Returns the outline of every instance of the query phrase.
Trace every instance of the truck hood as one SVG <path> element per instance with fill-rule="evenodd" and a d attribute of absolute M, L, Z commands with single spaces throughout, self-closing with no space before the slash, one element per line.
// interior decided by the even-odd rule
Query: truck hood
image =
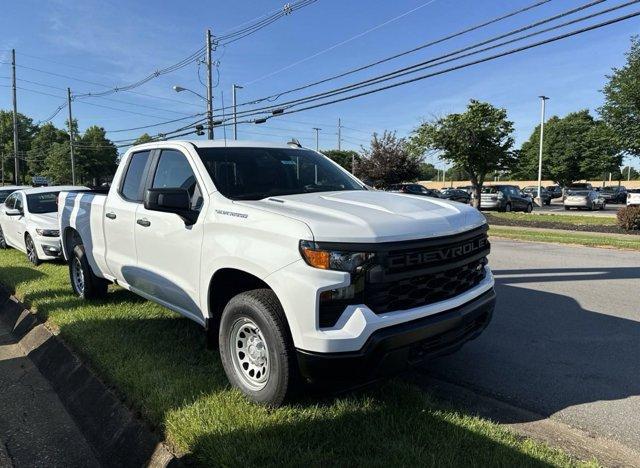
<path fill-rule="evenodd" d="M 57 212 L 52 212 L 54 213 L 29 214 L 29 220 L 35 227 L 43 229 L 58 229 L 58 216 Z"/>
<path fill-rule="evenodd" d="M 486 222 L 484 216 L 476 209 L 466 205 L 441 199 L 377 191 L 339 191 L 280 196 L 256 201 L 236 201 L 237 204 L 264 210 L 299 220 L 308 225 L 316 241 L 337 242 L 388 242 L 444 236 L 454 234 L 475 228 Z"/>

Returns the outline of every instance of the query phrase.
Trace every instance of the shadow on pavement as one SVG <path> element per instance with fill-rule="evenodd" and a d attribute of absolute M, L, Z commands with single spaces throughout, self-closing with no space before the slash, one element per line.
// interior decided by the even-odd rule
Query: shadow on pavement
<path fill-rule="evenodd" d="M 506 270 L 495 270 L 498 301 L 492 322 L 482 336 L 467 345 L 456 354 L 436 360 L 425 366 L 425 370 L 438 378 L 472 388 L 546 417 L 570 407 L 593 402 L 621 400 L 640 395 L 640 322 L 588 310 L 572 297 L 513 285 L 570 281 L 628 279 L 640 279 L 640 267 L 608 268 L 574 268 Z M 630 427 L 638 414 L 613 414 L 609 423 L 615 427 L 615 418 L 623 418 Z M 630 314 L 638 311 L 615 311 Z M 594 282 L 594 287 L 606 287 Z M 634 303 L 640 309 L 640 299 Z M 637 289 L 628 294 L 639 294 Z"/>

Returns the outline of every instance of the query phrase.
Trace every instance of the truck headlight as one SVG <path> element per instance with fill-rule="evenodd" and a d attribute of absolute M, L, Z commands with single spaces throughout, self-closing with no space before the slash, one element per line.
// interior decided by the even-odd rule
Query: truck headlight
<path fill-rule="evenodd" d="M 299 246 L 301 254 L 306 263 L 313 267 L 321 269 L 343 271 L 353 273 L 357 272 L 366 262 L 372 259 L 375 255 L 374 253 L 360 252 L 353 252 L 323 249 L 316 242 L 301 240 Z"/>
<path fill-rule="evenodd" d="M 36 229 L 37 234 L 44 237 L 59 237 L 59 230 L 49 229 Z"/>

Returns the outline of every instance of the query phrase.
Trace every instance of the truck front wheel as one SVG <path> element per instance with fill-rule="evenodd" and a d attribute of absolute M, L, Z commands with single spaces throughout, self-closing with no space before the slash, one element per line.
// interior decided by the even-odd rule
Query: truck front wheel
<path fill-rule="evenodd" d="M 69 268 L 70 280 L 74 293 L 79 297 L 86 300 L 102 298 L 106 296 L 108 287 L 108 281 L 95 275 L 90 266 L 87 259 L 83 244 L 77 244 L 73 249 L 71 257 L 69 260 Z"/>
<path fill-rule="evenodd" d="M 297 366 L 295 358 L 295 352 L 282 308 L 274 292 L 268 289 L 257 289 L 238 294 L 230 300 L 223 311 L 219 332 L 219 347 L 222 363 L 229 381 L 254 402 L 271 407 L 279 407 L 295 390 L 297 378 Z"/>

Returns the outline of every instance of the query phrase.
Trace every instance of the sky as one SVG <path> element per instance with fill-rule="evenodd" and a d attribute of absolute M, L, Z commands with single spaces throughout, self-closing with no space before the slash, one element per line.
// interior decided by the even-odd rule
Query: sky
<path fill-rule="evenodd" d="M 204 45 L 206 28 L 218 36 L 283 7 L 283 0 L 174 2 L 155 0 L 24 0 L 5 3 L 0 21 L 0 62 L 10 61 L 10 49 L 17 49 L 18 109 L 38 122 L 48 117 L 65 101 L 67 86 L 76 94 L 99 91 L 134 82 L 158 69 L 176 63 Z M 320 149 L 337 148 L 337 119 L 342 119 L 342 149 L 358 149 L 369 142 L 372 132 L 395 131 L 404 138 L 423 121 L 464 110 L 470 99 L 478 99 L 506 109 L 510 120 L 514 121 L 517 146 L 526 141 L 540 120 L 540 94 L 548 95 L 547 117 L 587 108 L 595 114 L 603 101 L 602 88 L 611 69 L 623 65 L 631 36 L 640 32 L 639 17 L 550 44 L 357 99 L 273 119 L 263 124 L 244 123 L 237 130 L 241 139 L 285 142 L 295 136 L 306 146 L 315 147 L 315 128 L 319 128 Z M 530 0 L 317 0 L 250 36 L 215 50 L 214 109 L 231 105 L 231 84 L 244 86 L 238 92 L 238 103 L 264 97 L 352 69 L 459 31 L 536 2 Z M 144 130 L 117 131 L 182 118 L 186 120 L 149 128 L 148 133 L 170 131 L 192 121 L 188 116 L 205 111 L 204 101 L 190 92 L 177 93 L 171 89 L 175 84 L 205 95 L 195 63 L 180 70 L 157 78 L 134 90 L 100 98 L 74 99 L 72 108 L 81 132 L 92 124 L 104 127 L 113 141 L 138 137 Z M 280 98 L 276 102 L 338 87 L 438 56 L 584 4 L 588 0 L 551 0 L 544 5 L 484 28 L 347 77 Z M 0 63 L 0 109 L 11 109 L 10 65 Z M 592 24 L 639 9 L 635 5 L 583 23 Z M 617 0 L 604 2 L 570 18 L 578 17 L 621 3 Z M 67 117 L 65 107 L 51 122 L 62 128 Z M 578 28 L 583 24 L 532 38 L 532 42 Z M 216 128 L 215 138 L 224 138 L 225 131 Z M 232 138 L 232 127 L 226 127 L 226 138 Z M 205 80 L 205 68 L 200 65 L 200 78 Z"/>

